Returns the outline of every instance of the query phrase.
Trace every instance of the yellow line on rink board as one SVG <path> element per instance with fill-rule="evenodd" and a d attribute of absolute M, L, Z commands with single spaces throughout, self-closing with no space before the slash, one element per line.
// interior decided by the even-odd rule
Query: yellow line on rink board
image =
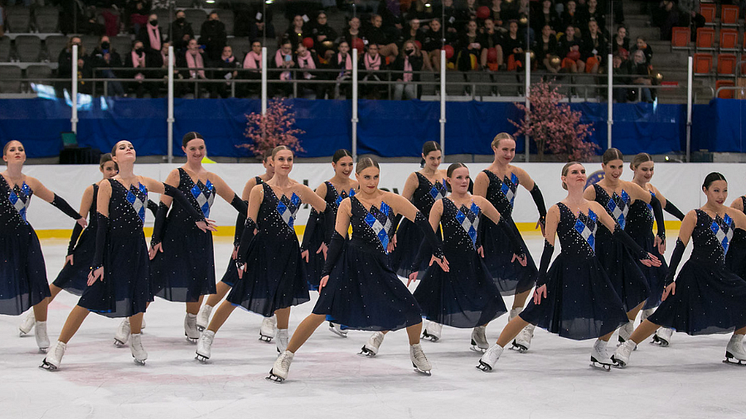
<path fill-rule="evenodd" d="M 69 239 L 71 234 L 71 230 L 63 229 L 49 229 L 47 230 L 36 230 L 39 239 Z M 516 224 L 520 232 L 525 235 L 540 235 L 540 230 L 535 228 L 536 223 L 526 222 L 520 222 Z M 235 228 L 232 226 L 218 226 L 216 232 L 211 233 L 216 239 L 231 238 L 234 236 Z M 669 236 L 671 236 L 679 230 L 681 223 L 680 221 L 666 221 L 666 230 L 670 233 Z M 295 226 L 295 230 L 298 236 L 301 238 L 306 226 Z M 152 227 L 145 227 L 145 237 L 149 240 L 152 234 Z"/>

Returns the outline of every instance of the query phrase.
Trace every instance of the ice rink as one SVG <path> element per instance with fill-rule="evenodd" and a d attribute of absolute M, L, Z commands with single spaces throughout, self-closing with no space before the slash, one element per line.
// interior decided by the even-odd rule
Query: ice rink
<path fill-rule="evenodd" d="M 215 338 L 208 365 L 195 361 L 195 347 L 183 338 L 184 305 L 157 299 L 146 315 L 143 343 L 150 356 L 145 367 L 133 363 L 129 348 L 115 348 L 112 339 L 119 320 L 91 314 L 69 345 L 60 370 L 52 373 L 38 368 L 44 356 L 37 352 L 34 336 L 18 337 L 19 317 L 0 316 L 1 356 L 0 361 L 0 418 L 326 418 L 394 419 L 399 418 L 654 418 L 746 418 L 746 400 L 743 390 L 746 367 L 722 364 L 728 335 L 692 337 L 675 333 L 671 347 L 663 348 L 643 342 L 633 355 L 629 367 L 608 372 L 589 366 L 589 355 L 593 341 L 570 341 L 537 329 L 530 352 L 523 354 L 506 350 L 492 374 L 475 369 L 480 354 L 469 350 L 470 330 L 444 328 L 441 342 L 423 342 L 423 348 L 433 366 L 432 377 L 413 372 L 404 330 L 387 335 L 377 358 L 366 358 L 357 354 L 370 333 L 351 331 L 346 339 L 332 335 L 324 324 L 296 355 L 287 382 L 280 384 L 264 380 L 276 357 L 275 346 L 258 340 L 260 316 L 237 309 Z M 63 291 L 49 307 L 48 330 L 53 343 L 77 298 Z M 42 244 L 51 283 L 61 266 L 68 243 L 61 240 L 44 240 Z M 227 237 L 216 240 L 217 277 L 221 278 L 231 247 Z M 317 295 L 312 292 L 312 301 L 293 309 L 289 332 L 311 311 Z M 507 314 L 488 325 L 487 336 L 492 344 L 507 321 Z M 526 235 L 533 257 L 538 261 L 542 246 L 540 235 Z M 676 232 L 669 232 L 669 254 Z"/>

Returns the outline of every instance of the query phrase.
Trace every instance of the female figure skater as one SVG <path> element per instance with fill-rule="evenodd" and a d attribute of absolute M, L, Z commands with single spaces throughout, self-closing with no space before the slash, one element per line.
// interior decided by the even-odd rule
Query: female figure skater
<path fill-rule="evenodd" d="M 659 226 L 657 235 L 653 234 L 652 229 L 655 216 L 652 206 L 640 200 L 636 200 L 630 206 L 625 231 L 644 249 L 659 258 L 662 262 L 662 266 L 653 268 L 643 267 L 642 271 L 648 282 L 650 293 L 642 309 L 641 321 L 648 317 L 660 303 L 663 290 L 665 277 L 668 269 L 663 257 L 666 248 L 665 235 L 665 229 Z M 662 208 L 680 220 L 684 219 L 684 214 L 670 201 L 665 198 L 656 187 L 649 183 L 654 173 L 654 163 L 650 155 L 646 153 L 639 153 L 632 160 L 630 167 L 634 174 L 633 182 L 648 192 L 658 200 Z M 653 341 L 663 346 L 668 346 L 673 333 L 672 329 L 662 328 L 654 334 Z"/>
<path fill-rule="evenodd" d="M 736 229 L 727 254 L 726 255 L 726 266 L 730 271 L 735 273 L 742 278 L 746 278 L 746 231 L 740 229 Z M 740 196 L 733 201 L 730 206 L 732 208 L 743 213 L 746 213 L 746 196 Z"/>
<path fill-rule="evenodd" d="M 3 147 L 3 156 L 7 169 L 0 174 L 0 232 L 0 247 L 3 257 L 0 257 L 0 314 L 19 315 L 32 307 L 37 330 L 35 336 L 40 352 L 46 352 L 49 347 L 49 340 L 47 332 L 47 309 L 50 292 L 47 280 L 45 264 L 39 240 L 32 226 L 27 222 L 26 215 L 31 199 L 34 194 L 55 206 L 82 226 L 86 226 L 85 218 L 78 213 L 64 200 L 46 188 L 40 181 L 23 173 L 23 166 L 26 159 L 25 147 L 19 141 L 11 140 Z"/>
<path fill-rule="evenodd" d="M 123 140 L 116 143 L 112 151 L 112 156 L 119 168 L 118 175 L 100 184 L 97 199 L 97 209 L 98 225 L 96 233 L 96 245 L 87 287 L 80 299 L 69 315 L 53 349 L 43 361 L 41 367 L 50 370 L 58 370 L 68 343 L 89 313 L 94 312 L 109 317 L 129 317 L 131 330 L 130 347 L 135 363 L 144 364 L 148 354 L 143 348 L 140 334 L 142 319 L 147 303 L 152 300 L 149 282 L 149 258 L 143 230 L 148 190 L 174 197 L 191 215 L 200 229 L 215 231 L 214 224 L 191 207 L 187 198 L 176 188 L 147 177 L 135 175 L 133 170 L 136 157 L 135 149 L 129 141 Z"/>
<path fill-rule="evenodd" d="M 151 286 L 153 294 L 170 301 L 186 302 L 186 313 L 184 321 L 184 332 L 188 342 L 195 343 L 200 336 L 196 324 L 196 317 L 204 295 L 215 293 L 215 273 L 212 234 L 201 230 L 194 224 L 194 220 L 178 202 L 174 202 L 169 213 L 173 198 L 162 196 L 155 222 L 149 255 L 151 260 L 150 269 Z M 202 160 L 207 154 L 204 138 L 198 132 L 189 132 L 183 137 L 182 148 L 188 161 L 181 167 L 170 172 L 165 183 L 180 190 L 189 200 L 189 204 L 204 218 L 209 218 L 211 206 L 217 194 L 241 213 L 246 214 L 247 206 L 219 176 L 206 170 L 202 165 Z M 119 329 L 128 332 L 129 324 Z"/>
<path fill-rule="evenodd" d="M 419 343 L 422 320 L 417 302 L 390 267 L 386 253 L 395 215 L 400 214 L 413 222 L 419 227 L 432 247 L 437 262 L 445 271 L 449 267 L 438 245 L 436 237 L 424 216 L 409 201 L 398 195 L 378 189 L 380 171 L 378 163 L 370 158 L 363 158 L 357 163 L 356 176 L 361 191 L 354 196 L 343 200 L 338 210 L 334 235 L 329 247 L 328 256 L 320 283 L 320 297 L 312 312 L 298 327 L 286 349 L 281 352 L 267 378 L 279 381 L 286 379 L 290 365 L 296 352 L 328 315 L 353 329 L 386 331 L 406 328 L 410 346 L 410 358 L 417 371 L 429 374 L 431 367 Z M 353 229 L 352 239 L 345 246 L 345 237 L 351 224 Z"/>
<path fill-rule="evenodd" d="M 483 215 L 498 224 L 501 218 L 500 213 L 483 197 L 471 195 L 468 190 L 470 182 L 469 169 L 462 163 L 452 163 L 447 170 L 447 181 L 451 189 L 450 195 L 435 202 L 430 212 L 430 224 L 436 233 L 442 225 L 443 237 L 443 250 L 449 262 L 448 272 L 433 264 L 426 271 L 420 284 L 414 292 L 414 296 L 421 308 L 423 317 L 437 324 L 463 328 L 473 328 L 472 341 L 484 340 L 483 344 L 471 348 L 480 351 L 479 346 L 489 348 L 484 330 L 489 322 L 507 312 L 500 292 L 476 249 L 478 228 Z M 526 260 L 520 239 L 508 229 L 511 245 L 521 264 L 525 266 Z M 409 278 L 411 282 L 417 279 L 417 272 L 412 272 Z"/>
<path fill-rule="evenodd" d="M 232 253 L 225 273 L 221 280 L 216 286 L 216 292 L 210 295 L 207 300 L 198 313 L 196 320 L 197 329 L 201 332 L 207 327 L 213 309 L 227 294 L 233 286 L 238 277 L 236 262 L 236 255 L 240 242 L 246 219 L 246 215 L 239 213 L 237 217 L 234 238 L 234 249 Z M 261 184 L 271 179 L 274 175 L 274 168 L 271 161 L 272 150 L 268 150 L 264 152 L 262 162 L 265 169 L 265 173 L 261 175 L 253 177 L 247 181 L 242 192 L 242 199 L 247 206 L 251 190 L 256 186 Z M 275 322 L 275 316 L 264 318 L 260 331 L 260 339 L 269 342 L 274 336 Z"/>
<path fill-rule="evenodd" d="M 610 148 L 602 155 L 602 167 L 605 173 L 603 180 L 585 189 L 584 198 L 598 202 L 623 230 L 634 229 L 646 227 L 629 226 L 629 224 L 644 222 L 640 217 L 629 221 L 629 212 L 631 205 L 638 201 L 651 205 L 658 228 L 657 238 L 655 244 L 665 241 L 665 230 L 660 203 L 657 198 L 636 184 L 620 179 L 624 165 L 622 153 L 618 149 Z M 611 237 L 611 232 L 600 230 L 596 242 L 596 254 L 623 303 L 628 314 L 629 321 L 619 330 L 619 342 L 627 340 L 634 329 L 634 321 L 650 293 L 648 282 L 638 263 L 625 247 Z"/>
<path fill-rule="evenodd" d="M 537 185 L 525 170 L 511 164 L 515 154 L 516 143 L 513 137 L 506 133 L 499 133 L 492 142 L 492 149 L 494 153 L 494 162 L 486 169 L 477 175 L 474 184 L 474 195 L 485 197 L 500 213 L 504 222 L 497 225 L 490 220 L 484 220 L 480 234 L 481 247 L 480 251 L 493 278 L 504 295 L 514 293 L 513 305 L 509 315 L 509 320 L 518 315 L 536 282 L 537 268 L 525 244 L 522 242 L 523 252 L 527 257 L 527 265 L 521 266 L 514 264 L 513 250 L 508 243 L 508 228 L 522 241 L 520 234 L 511 217 L 516 193 L 519 185 L 527 189 L 530 193 L 539 213 L 538 227 L 543 228 L 546 215 L 546 209 L 543 196 Z M 524 352 L 529 350 L 534 329 L 534 325 L 530 325 L 516 337 L 511 348 Z M 471 345 L 477 345 L 484 350 L 486 339 L 481 337 Z"/>
<path fill-rule="evenodd" d="M 216 311 L 206 330 L 201 334 L 196 351 L 196 358 L 203 362 L 210 358 L 212 344 L 215 334 L 238 305 L 266 317 L 277 316 L 277 329 L 275 335 L 277 350 L 281 353 L 285 350 L 288 340 L 288 324 L 291 306 L 309 301 L 308 286 L 303 275 L 300 248 L 294 228 L 295 215 L 303 203 L 309 204 L 317 211 L 328 215 L 326 202 L 309 188 L 288 177 L 293 167 L 294 153 L 286 146 L 278 146 L 273 150 L 272 159 L 276 171 L 272 179 L 252 189 L 249 200 L 249 211 L 237 256 L 239 280 L 235 283 L 229 295 Z"/>
<path fill-rule="evenodd" d="M 335 227 L 333 223 L 324 224 L 324 217 L 312 209 L 309 217 L 301 247 L 301 255 L 305 262 L 304 267 L 306 280 L 311 289 L 318 290 L 319 283 L 328 249 L 327 244 L 330 240 Z M 350 178 L 353 168 L 352 154 L 347 150 L 341 149 L 336 151 L 332 158 L 332 166 L 335 173 L 334 177 L 318 186 L 315 191 L 317 195 L 323 198 L 333 213 L 330 217 L 335 220 L 339 203 L 349 196 L 354 196 L 358 187 L 358 183 Z M 330 331 L 341 337 L 347 337 L 347 330 L 342 328 L 340 324 L 334 322 L 332 318 L 328 318 Z"/>
<path fill-rule="evenodd" d="M 47 302 L 49 304 L 64 289 L 73 294 L 80 296 L 86 287 L 87 279 L 95 249 L 95 233 L 97 224 L 96 213 L 96 201 L 99 182 L 87 187 L 84 191 L 79 212 L 83 218 L 90 216 L 86 229 L 76 222 L 72 232 L 64 265 L 54 282 L 49 286 L 51 295 Z M 103 176 L 103 180 L 112 178 L 118 173 L 118 169 L 109 152 L 101 156 L 99 168 Z M 31 310 L 19 327 L 21 335 L 28 334 L 35 325 L 35 316 Z"/>
<path fill-rule="evenodd" d="M 570 162 L 563 167 L 561 179 L 563 188 L 569 192 L 566 198 L 550 208 L 546 218 L 544 250 L 541 259 L 537 283 L 533 298 L 522 312 L 508 323 L 495 343 L 481 358 L 477 367 L 485 371 L 493 370 L 506 345 L 528 324 L 533 324 L 566 338 L 577 340 L 597 338 L 590 355 L 593 365 L 597 363 L 608 369 L 612 363 L 606 351 L 607 342 L 615 330 L 627 321 L 624 306 L 595 254 L 597 232 L 602 231 L 598 227 L 602 225 L 627 247 L 647 266 L 659 266 L 660 262 L 656 257 L 646 252 L 635 243 L 605 211 L 599 203 L 584 199 L 583 192 L 587 179 L 585 169 L 580 163 Z M 556 235 L 560 238 L 561 252 L 549 269 Z"/>
<path fill-rule="evenodd" d="M 726 347 L 725 362 L 743 364 L 746 356 L 742 341 L 746 330 L 746 281 L 726 268 L 725 259 L 734 231 L 746 229 L 746 215 L 724 205 L 728 193 L 726 180 L 722 174 L 713 171 L 705 177 L 702 190 L 708 200 L 701 208 L 689 211 L 683 220 L 666 279 L 666 285 L 659 308 L 637 327 L 627 341 L 616 349 L 612 359 L 621 367 L 626 366 L 635 347 L 660 327 L 667 327 L 692 335 L 720 333 L 734 331 Z M 689 259 L 674 280 L 675 273 L 690 238 L 694 243 L 694 248 Z"/>
<path fill-rule="evenodd" d="M 446 176 L 446 171 L 439 169 L 442 158 L 442 153 L 440 144 L 434 141 L 428 141 L 423 146 L 422 153 L 421 170 L 414 172 L 407 178 L 401 196 L 411 201 L 424 216 L 428 217 L 433 204 L 441 198 L 447 195 Z M 423 232 L 407 220 L 401 220 L 398 230 L 395 225 L 395 237 L 389 250 L 392 269 L 400 276 L 407 277 L 413 272 L 417 272 L 419 279 L 427 268 L 429 260 L 421 260 L 418 266 L 413 266 L 420 245 L 423 241 Z M 435 323 L 428 323 L 424 329 L 423 337 L 436 342 L 441 336 L 442 325 Z"/>

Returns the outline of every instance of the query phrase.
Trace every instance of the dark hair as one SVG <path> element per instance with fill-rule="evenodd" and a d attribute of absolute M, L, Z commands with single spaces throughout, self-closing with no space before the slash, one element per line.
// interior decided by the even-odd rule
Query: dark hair
<path fill-rule="evenodd" d="M 650 161 L 653 161 L 652 157 L 647 153 L 638 153 L 632 160 L 630 164 L 630 169 L 634 170 L 642 163 Z"/>
<path fill-rule="evenodd" d="M 567 163 L 563 166 L 561 173 L 561 176 L 567 176 L 570 167 L 577 164 L 583 166 L 582 164 L 576 161 L 572 161 Z M 567 190 L 568 189 L 566 184 L 563 180 L 562 185 L 562 189 Z"/>
<path fill-rule="evenodd" d="M 116 156 L 116 152 L 117 146 L 119 142 L 126 141 L 124 140 L 118 140 L 114 145 L 110 153 L 113 156 L 111 157 L 115 157 Z"/>
<path fill-rule="evenodd" d="M 423 146 L 422 151 L 422 155 L 425 156 L 421 159 L 420 166 L 424 167 L 426 162 L 424 157 L 425 157 L 430 153 L 434 151 L 440 151 L 441 147 L 439 143 L 434 141 L 427 141 Z"/>
<path fill-rule="evenodd" d="M 280 145 L 272 149 L 271 157 L 274 159 L 275 155 L 280 151 L 285 150 L 291 151 L 294 157 L 294 152 L 288 146 L 284 145 Z"/>
<path fill-rule="evenodd" d="M 352 156 L 351 152 L 345 149 L 340 149 L 336 151 L 332 157 L 332 162 L 336 164 L 341 158 L 346 157 L 352 157 Z"/>
<path fill-rule="evenodd" d="M 515 141 L 514 137 L 506 132 L 502 132 L 502 133 L 497 134 L 494 138 L 491 144 L 491 147 L 495 148 L 499 147 L 499 144 L 501 140 L 511 140 Z"/>
<path fill-rule="evenodd" d="M 378 162 L 374 159 L 370 157 L 365 157 L 363 158 L 358 160 L 356 167 L 356 173 L 358 174 L 360 173 L 364 170 L 370 167 L 374 167 L 380 170 L 380 167 Z"/>
<path fill-rule="evenodd" d="M 101 155 L 99 164 L 100 168 L 103 168 L 106 163 L 114 160 L 111 153 L 106 153 Z M 115 168 L 118 172 L 118 165 L 115 161 L 114 164 L 115 164 Z"/>
<path fill-rule="evenodd" d="M 262 154 L 262 162 L 266 162 L 268 159 L 272 158 L 274 149 L 266 149 Z"/>
<path fill-rule="evenodd" d="M 709 188 L 713 182 L 721 180 L 728 182 L 725 178 L 721 173 L 717 172 L 711 172 L 706 176 L 702 185 L 703 189 L 709 189 Z"/>
<path fill-rule="evenodd" d="M 467 168 L 466 164 L 459 162 L 455 162 L 457 163 L 453 163 L 448 167 L 447 172 L 447 177 L 451 178 L 453 173 L 456 169 L 461 168 Z"/>
<path fill-rule="evenodd" d="M 182 147 L 186 147 L 189 141 L 197 139 L 201 139 L 204 140 L 203 136 L 197 132 L 189 132 L 183 136 L 182 143 Z"/>
<path fill-rule="evenodd" d="M 3 156 L 5 156 L 10 145 L 10 143 L 15 142 L 19 142 L 19 145 L 20 143 L 22 147 L 24 145 L 18 140 L 10 140 L 4 145 L 3 150 Z"/>
<path fill-rule="evenodd" d="M 623 160 L 623 155 L 619 149 L 615 148 L 609 148 L 603 153 L 602 158 L 602 163 L 605 165 L 609 163 L 610 161 L 620 159 L 618 160 Z"/>

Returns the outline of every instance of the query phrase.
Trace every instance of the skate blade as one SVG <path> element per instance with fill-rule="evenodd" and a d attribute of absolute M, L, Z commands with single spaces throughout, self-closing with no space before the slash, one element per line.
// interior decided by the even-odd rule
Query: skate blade
<path fill-rule="evenodd" d="M 665 339 L 662 338 L 657 335 L 653 335 L 653 337 L 651 343 L 652 344 L 656 344 L 662 347 L 667 347 L 669 346 L 669 342 Z"/>
<path fill-rule="evenodd" d="M 611 358 L 614 364 L 613 365 L 614 367 L 622 369 L 626 367 L 627 365 L 626 363 L 621 361 L 617 359 L 612 355 Z"/>
<path fill-rule="evenodd" d="M 146 362 L 146 360 L 143 360 L 133 359 L 134 363 L 138 365 L 144 366 Z"/>
<path fill-rule="evenodd" d="M 39 367 L 39 368 L 44 369 L 51 372 L 57 370 L 57 367 L 49 363 L 48 363 L 46 359 L 44 359 L 42 364 Z"/>
<path fill-rule="evenodd" d="M 48 351 L 48 347 L 46 348 L 39 348 L 39 353 L 44 353 L 45 355 Z"/>
<path fill-rule="evenodd" d="M 185 336 L 186 341 L 190 343 L 191 344 L 197 344 L 199 338 L 190 338 L 189 336 Z"/>
<path fill-rule="evenodd" d="M 199 332 L 203 332 L 206 328 L 206 326 L 196 325 L 197 329 Z"/>
<path fill-rule="evenodd" d="M 196 354 L 195 359 L 204 364 L 208 363 L 209 357 L 206 357 L 200 354 Z"/>
<path fill-rule="evenodd" d="M 119 348 L 126 346 L 126 342 L 127 341 L 123 342 L 120 340 L 115 338 L 114 341 L 114 345 Z"/>
<path fill-rule="evenodd" d="M 608 372 L 612 369 L 611 368 L 612 364 L 598 362 L 595 358 L 591 357 L 591 363 L 590 365 L 595 368 L 599 368 L 605 370 Z"/>
<path fill-rule="evenodd" d="M 273 337 L 262 335 L 260 333 L 259 340 L 267 343 L 271 343 Z"/>
<path fill-rule="evenodd" d="M 726 352 L 725 358 L 722 362 L 727 364 L 734 365 L 742 366 L 746 366 L 746 361 L 740 360 L 734 357 L 730 352 Z"/>
<path fill-rule="evenodd" d="M 417 368 L 413 363 L 414 371 L 415 372 L 416 372 L 423 375 L 430 376 L 431 376 L 431 371 L 427 370 L 428 371 Z"/>
<path fill-rule="evenodd" d="M 370 350 L 365 347 L 364 346 L 358 354 L 367 357 L 375 357 L 376 355 L 376 353 Z"/>
<path fill-rule="evenodd" d="M 286 380 L 285 379 L 274 374 L 271 369 L 269 375 L 264 379 L 278 383 L 282 383 Z"/>
<path fill-rule="evenodd" d="M 486 363 L 480 360 L 478 366 L 477 364 L 476 368 L 484 372 L 491 372 L 493 368 Z"/>
<path fill-rule="evenodd" d="M 520 353 L 525 353 L 529 350 L 528 349 L 526 346 L 522 345 L 519 344 L 514 341 L 511 345 L 510 349 L 513 350 L 517 351 Z"/>
<path fill-rule="evenodd" d="M 486 352 L 488 348 L 481 348 L 473 344 L 470 347 L 471 350 L 480 353 L 484 353 Z"/>
<path fill-rule="evenodd" d="M 343 338 L 347 338 L 348 337 L 346 332 L 342 331 L 339 331 L 332 327 L 329 328 L 330 332 L 331 332 L 336 335 Z"/>
<path fill-rule="evenodd" d="M 427 331 L 423 332 L 423 333 L 421 338 L 427 340 L 432 341 L 430 342 L 435 342 L 439 341 L 440 338 L 437 336 L 427 333 Z"/>

